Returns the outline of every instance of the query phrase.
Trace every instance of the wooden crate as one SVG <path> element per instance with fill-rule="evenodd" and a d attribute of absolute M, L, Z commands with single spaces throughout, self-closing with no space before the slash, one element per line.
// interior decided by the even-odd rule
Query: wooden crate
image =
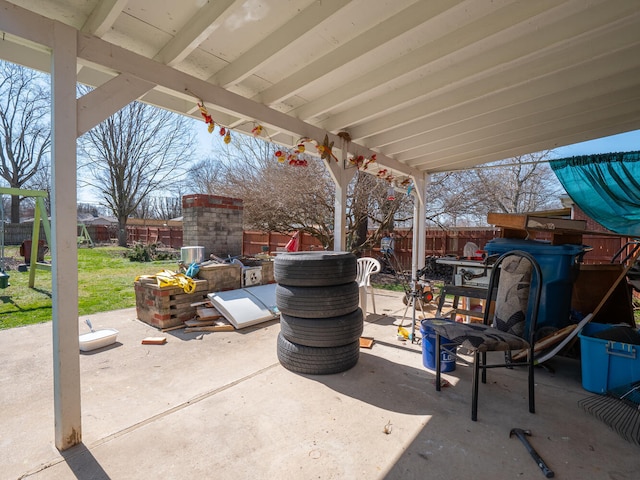
<path fill-rule="evenodd" d="M 136 310 L 138 319 L 155 327 L 162 329 L 181 325 L 185 321 L 194 317 L 196 313 L 196 308 L 190 304 L 206 300 L 209 289 L 207 280 L 196 280 L 196 290 L 188 295 L 181 287 L 168 287 L 160 288 L 154 280 L 141 280 L 134 282 L 136 298 Z"/>

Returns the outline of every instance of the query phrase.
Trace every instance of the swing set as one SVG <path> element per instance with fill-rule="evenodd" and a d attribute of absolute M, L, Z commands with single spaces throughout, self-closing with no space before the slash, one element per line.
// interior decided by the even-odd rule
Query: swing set
<path fill-rule="evenodd" d="M 5 288 L 9 286 L 8 280 L 10 276 L 5 273 L 4 244 L 5 218 L 2 196 L 5 195 L 31 197 L 35 197 L 35 205 L 31 247 L 31 264 L 33 268 L 29 268 L 29 287 L 34 288 L 36 269 L 51 270 L 51 265 L 35 261 L 38 257 L 38 253 L 40 234 L 40 223 L 42 223 L 47 244 L 50 245 L 51 233 L 51 229 L 44 201 L 48 194 L 46 191 L 34 190 L 25 190 L 17 188 L 8 188 L 0 187 L 0 220 L 2 224 L 0 231 L 0 288 Z"/>

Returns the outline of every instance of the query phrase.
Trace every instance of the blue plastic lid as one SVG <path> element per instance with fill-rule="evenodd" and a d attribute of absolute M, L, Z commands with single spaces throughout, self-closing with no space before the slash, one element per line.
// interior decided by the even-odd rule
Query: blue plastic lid
<path fill-rule="evenodd" d="M 562 255 L 576 255 L 584 252 L 588 247 L 581 245 L 573 245 L 569 244 L 557 245 L 553 245 L 549 242 L 545 241 L 519 239 L 497 238 L 487 242 L 485 249 L 486 251 L 496 250 L 502 252 L 506 252 L 512 250 L 521 250 L 531 254 Z"/>

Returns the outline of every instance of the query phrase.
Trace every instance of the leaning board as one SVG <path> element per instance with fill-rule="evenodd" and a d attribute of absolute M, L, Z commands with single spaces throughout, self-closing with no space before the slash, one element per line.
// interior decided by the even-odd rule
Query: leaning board
<path fill-rule="evenodd" d="M 278 313 L 275 303 L 275 292 L 276 284 L 269 284 L 221 292 L 209 293 L 208 296 L 214 307 L 237 329 L 243 328 L 260 323 L 272 320 L 278 317 Z"/>

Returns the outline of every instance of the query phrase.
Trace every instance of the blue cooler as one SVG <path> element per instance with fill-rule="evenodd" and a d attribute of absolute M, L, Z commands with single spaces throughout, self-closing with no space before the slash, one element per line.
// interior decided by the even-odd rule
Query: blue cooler
<path fill-rule="evenodd" d="M 435 341 L 436 335 L 434 330 L 424 321 L 422 320 L 420 330 L 422 338 L 423 363 L 424 367 L 431 370 L 435 370 L 436 366 L 436 348 Z M 455 359 L 454 355 L 447 353 L 446 348 L 442 350 L 441 357 L 441 372 L 449 372 L 454 371 L 456 367 Z M 441 343 L 444 345 L 450 342 L 447 338 L 441 337 Z M 457 347 L 453 346 L 451 348 L 455 349 Z"/>
<path fill-rule="evenodd" d="M 488 255 L 500 255 L 513 250 L 520 250 L 531 254 L 539 264 L 542 272 L 542 282 L 541 297 L 538 314 L 537 330 L 546 327 L 564 328 L 571 323 L 570 318 L 571 303 L 573 282 L 578 272 L 578 257 L 586 251 L 583 245 L 552 245 L 547 242 L 529 240 L 502 238 L 497 238 L 488 242 L 485 247 Z M 535 279 L 532 287 L 536 287 Z"/>

